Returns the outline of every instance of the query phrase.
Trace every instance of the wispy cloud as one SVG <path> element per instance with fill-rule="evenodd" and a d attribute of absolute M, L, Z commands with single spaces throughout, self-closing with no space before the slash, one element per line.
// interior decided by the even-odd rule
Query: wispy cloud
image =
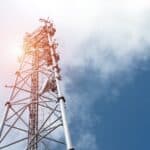
<path fill-rule="evenodd" d="M 96 144 L 96 140 L 94 136 L 91 134 L 87 133 L 87 134 L 82 135 L 84 136 L 79 137 L 76 149 L 83 150 L 89 149 L 89 148 L 93 150 L 98 150 L 99 149 Z"/>

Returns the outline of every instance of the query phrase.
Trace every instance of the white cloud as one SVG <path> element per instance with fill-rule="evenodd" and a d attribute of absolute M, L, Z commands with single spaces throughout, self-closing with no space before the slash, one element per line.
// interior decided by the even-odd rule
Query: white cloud
<path fill-rule="evenodd" d="M 94 150 L 98 150 L 99 148 L 97 146 L 95 137 L 91 134 L 89 133 L 84 134 L 83 136 L 79 137 L 78 142 L 76 148 L 76 149 L 83 150 L 88 150 L 89 149 Z"/>

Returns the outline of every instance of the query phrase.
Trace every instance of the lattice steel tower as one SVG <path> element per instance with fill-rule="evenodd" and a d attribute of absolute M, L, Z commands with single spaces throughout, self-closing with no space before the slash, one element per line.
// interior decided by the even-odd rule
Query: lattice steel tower
<path fill-rule="evenodd" d="M 0 132 L 0 149 L 15 150 L 53 150 L 57 149 L 62 150 L 66 149 L 69 150 L 74 150 L 71 140 L 67 122 L 66 118 L 65 107 L 65 98 L 61 95 L 60 82 L 61 78 L 60 73 L 60 68 L 58 63 L 59 59 L 59 55 L 57 51 L 57 47 L 58 45 L 54 39 L 54 35 L 56 30 L 53 25 L 49 20 L 41 19 L 42 25 L 36 30 L 32 34 L 26 33 L 24 40 L 24 52 L 22 57 L 21 57 L 19 70 L 16 73 L 16 78 L 14 84 L 11 86 L 6 86 L 12 89 L 12 91 L 9 99 L 6 103 L 6 111 L 1 125 Z M 65 142 L 61 141 L 64 139 L 61 133 L 64 133 Z"/>

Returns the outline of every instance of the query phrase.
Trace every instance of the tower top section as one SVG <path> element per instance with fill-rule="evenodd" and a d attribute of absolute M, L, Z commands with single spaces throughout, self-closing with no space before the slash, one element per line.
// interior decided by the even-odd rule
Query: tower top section
<path fill-rule="evenodd" d="M 55 41 L 56 40 L 52 40 L 52 39 L 55 34 L 56 30 L 52 22 L 50 22 L 48 18 L 48 20 L 43 19 L 39 19 L 39 21 L 43 23 L 42 25 L 33 32 L 31 33 L 26 33 L 25 37 L 24 38 L 24 42 L 23 47 L 25 52 L 28 53 L 29 53 L 35 50 L 49 50 L 51 48 L 56 49 L 58 45 Z M 50 38 L 51 40 L 51 41 L 49 40 Z"/>
<path fill-rule="evenodd" d="M 52 22 L 47 19 L 48 20 L 43 19 L 39 19 L 40 22 L 42 22 L 42 25 L 33 32 L 31 33 L 26 33 L 24 40 L 23 47 L 25 54 L 29 55 L 33 55 L 34 51 L 39 51 L 38 54 L 39 52 L 40 61 L 46 61 L 46 62 L 48 66 L 52 65 L 52 55 L 54 55 L 56 62 L 56 64 L 59 60 L 59 56 L 57 52 L 56 51 L 57 46 L 58 48 L 58 44 L 54 38 L 53 38 L 55 34 L 56 30 Z"/>

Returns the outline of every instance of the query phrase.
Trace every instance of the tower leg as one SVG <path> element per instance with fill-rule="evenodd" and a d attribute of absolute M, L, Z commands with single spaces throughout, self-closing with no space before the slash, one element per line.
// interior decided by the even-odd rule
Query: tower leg
<path fill-rule="evenodd" d="M 59 101 L 62 115 L 62 118 L 64 130 L 65 136 L 67 147 L 68 150 L 74 150 L 74 148 L 73 148 L 71 139 L 68 126 L 67 121 L 65 109 L 64 103 L 65 105 L 64 101 L 63 96 Z"/>
<path fill-rule="evenodd" d="M 65 98 L 62 96 L 60 86 L 59 80 L 61 80 L 57 77 L 59 77 L 59 72 L 58 74 L 57 68 L 54 68 L 55 77 L 56 81 L 57 90 L 58 94 L 58 99 L 60 106 L 62 118 L 63 125 L 65 137 L 67 148 L 67 150 L 74 150 L 73 145 L 72 147 L 72 142 L 70 134 L 68 125 L 67 120 L 65 109 Z M 51 53 L 54 67 L 55 66 L 57 66 L 57 62 L 55 58 L 55 53 L 54 49 L 49 50 L 51 51 Z M 49 40 L 50 42 L 50 37 Z"/>
<path fill-rule="evenodd" d="M 29 138 L 27 139 L 29 139 L 28 143 L 29 147 L 29 150 L 37 150 L 38 148 L 38 141 L 37 143 L 38 139 L 38 66 L 39 68 L 38 64 L 39 60 L 38 59 L 38 51 L 34 51 L 33 59 L 32 64 L 32 70 L 33 70 L 31 78 L 31 103 L 29 107 L 29 135 L 28 133 Z"/>

